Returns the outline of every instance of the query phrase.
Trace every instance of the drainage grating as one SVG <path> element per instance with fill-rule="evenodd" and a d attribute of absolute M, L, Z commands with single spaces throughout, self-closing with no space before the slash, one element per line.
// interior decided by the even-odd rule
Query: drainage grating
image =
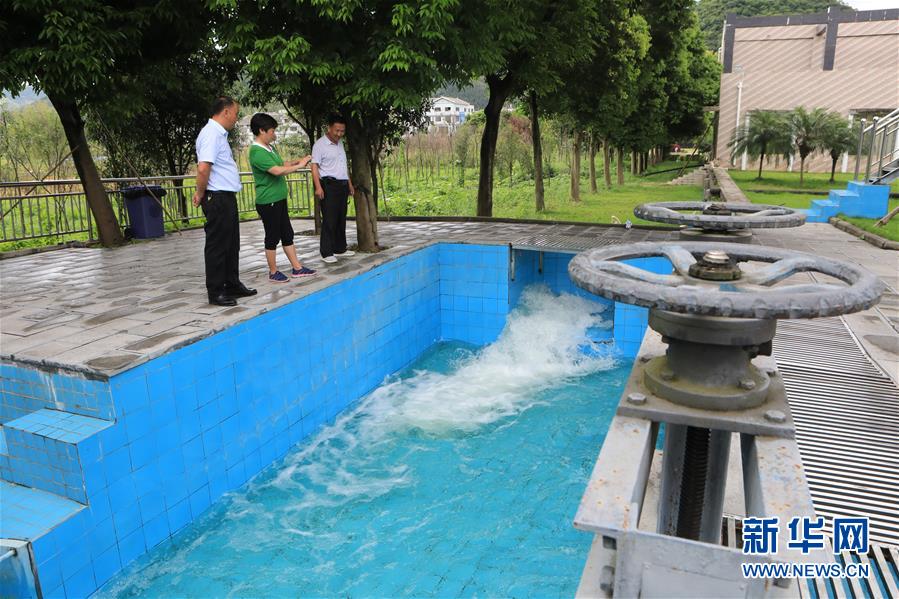
<path fill-rule="evenodd" d="M 773 341 L 774 352 L 784 383 L 796 426 L 796 437 L 807 476 L 816 512 L 829 520 L 835 516 L 869 516 L 871 541 L 899 545 L 899 388 L 865 354 L 840 318 L 827 318 L 810 321 L 779 321 L 777 333 Z"/>
<path fill-rule="evenodd" d="M 554 250 L 566 252 L 578 252 L 598 247 L 623 243 L 622 239 L 612 238 L 604 238 L 593 236 L 549 235 L 533 235 L 519 238 L 511 242 L 512 249 L 535 250 Z"/>

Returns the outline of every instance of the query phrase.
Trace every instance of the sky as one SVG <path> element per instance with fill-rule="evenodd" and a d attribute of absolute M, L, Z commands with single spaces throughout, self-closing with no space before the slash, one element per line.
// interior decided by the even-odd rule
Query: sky
<path fill-rule="evenodd" d="M 843 0 L 848 4 L 857 10 L 874 10 L 895 8 L 899 8 L 899 0 Z"/>

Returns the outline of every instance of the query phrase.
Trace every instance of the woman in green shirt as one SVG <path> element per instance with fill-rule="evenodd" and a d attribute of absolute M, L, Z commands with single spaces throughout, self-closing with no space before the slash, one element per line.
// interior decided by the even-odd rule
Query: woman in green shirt
<path fill-rule="evenodd" d="M 249 161 L 254 178 L 256 193 L 256 209 L 263 223 L 265 234 L 265 252 L 269 270 L 269 281 L 281 283 L 289 281 L 288 277 L 279 271 L 276 264 L 276 249 L 279 241 L 292 266 L 290 276 L 296 278 L 315 275 L 317 271 L 304 267 L 298 260 L 293 242 L 294 235 L 287 209 L 287 200 L 288 190 L 285 175 L 295 172 L 307 166 L 311 159 L 311 155 L 298 160 L 285 162 L 271 144 L 276 138 L 277 121 L 268 114 L 258 113 L 251 118 L 250 127 L 255 139 L 249 150 Z"/>

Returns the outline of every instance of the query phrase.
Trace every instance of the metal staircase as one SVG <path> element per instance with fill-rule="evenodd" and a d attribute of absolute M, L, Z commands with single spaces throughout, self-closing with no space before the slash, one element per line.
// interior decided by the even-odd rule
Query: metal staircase
<path fill-rule="evenodd" d="M 862 160 L 866 160 L 863 181 L 874 184 L 888 184 L 894 180 L 899 179 L 899 108 L 884 116 L 879 118 L 875 117 L 870 125 L 866 127 L 865 119 L 861 119 L 861 125 L 856 156 L 854 179 L 859 181 L 859 174 Z"/>

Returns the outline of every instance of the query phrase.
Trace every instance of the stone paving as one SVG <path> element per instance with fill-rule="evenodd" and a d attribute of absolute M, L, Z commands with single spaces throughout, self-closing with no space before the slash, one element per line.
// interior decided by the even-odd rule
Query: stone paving
<path fill-rule="evenodd" d="M 676 240 L 676 234 L 671 231 L 590 225 L 454 221 L 383 221 L 379 226 L 381 243 L 389 248 L 376 255 L 360 254 L 328 266 L 318 256 L 318 237 L 298 233 L 296 243 L 300 260 L 321 274 L 280 285 L 268 282 L 264 258 L 262 225 L 257 221 L 242 222 L 241 276 L 244 283 L 259 290 L 259 295 L 240 300 L 235 308 L 211 306 L 206 300 L 202 251 L 205 236 L 201 229 L 172 234 L 163 239 L 137 243 L 115 250 L 71 248 L 0 260 L 0 358 L 82 371 L 103 377 L 115 374 L 288 302 L 371 269 L 398 256 L 438 241 L 546 246 L 581 248 L 627 242 Z M 861 263 L 882 278 L 890 290 L 879 307 L 846 319 L 864 345 L 894 380 L 899 380 L 899 253 L 876 248 L 826 224 L 810 224 L 797 229 L 760 231 L 753 241 Z M 297 232 L 309 232 L 311 221 L 294 221 Z M 287 259 L 279 252 L 279 266 L 287 268 Z M 347 232 L 352 244 L 355 234 L 352 225 Z"/>

